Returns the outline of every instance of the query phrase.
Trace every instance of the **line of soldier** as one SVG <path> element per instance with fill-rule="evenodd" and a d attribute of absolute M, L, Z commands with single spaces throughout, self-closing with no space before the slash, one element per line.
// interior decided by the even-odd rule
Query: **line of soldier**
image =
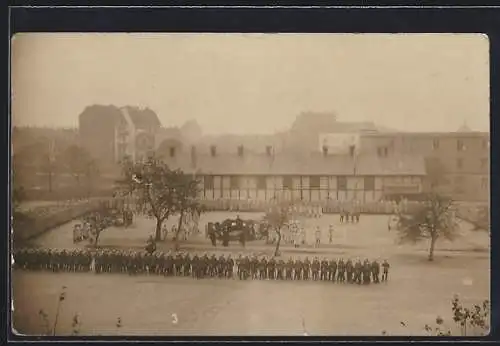
<path fill-rule="evenodd" d="M 208 277 L 232 278 L 236 275 L 240 280 L 254 279 L 287 280 L 314 280 L 355 283 L 362 284 L 377 283 L 388 280 L 389 264 L 385 259 L 381 265 L 376 260 L 372 261 L 332 260 L 314 258 L 311 262 L 307 256 L 304 260 L 290 258 L 286 261 L 264 256 L 240 256 L 235 260 L 230 255 L 217 257 L 206 253 L 200 256 L 196 253 L 192 256 L 188 253 L 156 252 L 152 254 L 142 251 L 99 250 L 95 251 L 85 249 L 75 250 L 22 249 L 14 252 L 15 267 L 30 270 L 75 271 L 102 273 L 153 274 L 168 276 L 190 276 L 197 279 Z"/>
<path fill-rule="evenodd" d="M 80 249 L 75 250 L 43 249 L 20 249 L 13 252 L 14 262 L 14 267 L 22 269 L 33 270 L 47 270 L 57 272 L 62 271 L 85 272 L 91 271 L 91 266 L 93 258 L 91 251 Z"/>

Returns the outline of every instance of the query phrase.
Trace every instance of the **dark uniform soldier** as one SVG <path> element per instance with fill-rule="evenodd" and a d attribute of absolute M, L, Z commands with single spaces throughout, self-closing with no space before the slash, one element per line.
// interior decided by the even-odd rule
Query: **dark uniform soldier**
<path fill-rule="evenodd" d="M 240 254 L 236 260 L 237 271 L 236 275 L 237 273 L 237 275 L 239 279 L 241 275 L 240 273 L 242 270 L 242 262 L 243 258 L 241 254 Z"/>
<path fill-rule="evenodd" d="M 333 259 L 329 261 L 328 269 L 329 273 L 328 281 L 329 280 L 335 282 L 337 278 L 336 276 L 337 270 L 337 263 L 335 259 Z"/>
<path fill-rule="evenodd" d="M 310 271 L 311 267 L 311 263 L 308 258 L 309 257 L 306 257 L 303 263 L 303 267 L 302 265 L 303 271 L 303 280 L 309 280 Z"/>
<path fill-rule="evenodd" d="M 379 283 L 379 277 L 380 267 L 379 263 L 375 260 L 371 263 L 371 265 L 372 281 L 375 283 Z"/>
<path fill-rule="evenodd" d="M 369 263 L 368 259 L 365 259 L 362 270 L 363 272 L 363 283 L 366 284 L 370 284 L 371 266 L 370 261 Z"/>
<path fill-rule="evenodd" d="M 222 255 L 221 255 L 218 260 L 218 267 L 217 269 L 219 278 L 223 278 L 225 276 L 226 272 L 226 260 L 224 256 Z"/>
<path fill-rule="evenodd" d="M 200 273 L 199 269 L 200 265 L 200 259 L 198 255 L 196 254 L 195 254 L 192 259 L 191 263 L 192 267 L 192 277 L 196 279 L 199 279 L 200 277 Z"/>
<path fill-rule="evenodd" d="M 345 282 L 345 272 L 346 268 L 343 259 L 340 259 L 338 262 L 338 268 L 337 266 L 338 272 L 338 276 L 337 281 L 341 282 Z"/>
<path fill-rule="evenodd" d="M 271 257 L 271 258 L 268 262 L 268 277 L 270 280 L 274 280 L 275 278 L 276 262 L 274 258 L 275 257 Z"/>
<path fill-rule="evenodd" d="M 267 259 L 264 257 L 262 257 L 259 263 L 259 275 L 261 280 L 263 280 L 267 279 Z"/>
<path fill-rule="evenodd" d="M 298 258 L 298 259 L 295 260 L 294 265 L 294 280 L 302 280 L 303 266 L 302 260 Z"/>
<path fill-rule="evenodd" d="M 174 267 L 175 263 L 174 258 L 171 252 L 168 252 L 166 257 L 165 270 L 165 275 L 168 276 L 172 276 L 174 273 Z"/>
<path fill-rule="evenodd" d="M 200 262 L 200 276 L 203 278 L 207 277 L 209 274 L 209 264 L 210 260 L 207 253 L 205 253 Z"/>
<path fill-rule="evenodd" d="M 354 283 L 361 284 L 362 266 L 362 265 L 359 259 L 358 259 L 355 264 L 354 269 Z"/>
<path fill-rule="evenodd" d="M 258 273 L 258 260 L 257 256 L 253 255 L 250 260 L 250 275 L 252 279 L 257 279 Z"/>
<path fill-rule="evenodd" d="M 311 266 L 312 272 L 312 279 L 315 281 L 317 281 L 319 277 L 320 263 L 317 257 L 315 257 L 313 261 Z"/>
<path fill-rule="evenodd" d="M 292 258 L 290 257 L 285 266 L 286 270 L 286 279 L 288 280 L 292 280 L 293 278 L 293 271 L 294 263 Z"/>
<path fill-rule="evenodd" d="M 383 270 L 382 281 L 388 281 L 388 273 L 390 266 L 386 259 L 382 264 Z"/>
<path fill-rule="evenodd" d="M 279 280 L 283 280 L 285 276 L 285 263 L 281 258 L 277 263 L 277 279 Z"/>
<path fill-rule="evenodd" d="M 232 256 L 230 254 L 225 264 L 226 266 L 226 277 L 230 279 L 234 278 L 233 277 L 234 260 L 230 257 Z"/>
<path fill-rule="evenodd" d="M 321 261 L 321 268 L 320 266 L 321 273 L 321 280 L 324 281 L 328 281 L 329 274 L 328 269 L 328 260 L 325 258 Z"/>
<path fill-rule="evenodd" d="M 249 256 L 245 256 L 242 261 L 242 274 L 240 278 L 241 279 L 245 280 L 248 278 L 248 274 L 249 270 L 250 261 L 248 257 Z"/>
<path fill-rule="evenodd" d="M 353 282 L 353 278 L 354 266 L 351 259 L 348 259 L 348 261 L 346 263 L 347 283 L 351 283 Z"/>
<path fill-rule="evenodd" d="M 190 276 L 191 274 L 192 259 L 191 258 L 188 252 L 184 257 L 183 270 L 183 275 L 186 276 Z"/>
<path fill-rule="evenodd" d="M 216 264 L 216 258 L 214 254 L 213 254 L 210 256 L 206 255 L 205 271 L 205 275 L 209 277 L 213 277 L 214 275 Z"/>

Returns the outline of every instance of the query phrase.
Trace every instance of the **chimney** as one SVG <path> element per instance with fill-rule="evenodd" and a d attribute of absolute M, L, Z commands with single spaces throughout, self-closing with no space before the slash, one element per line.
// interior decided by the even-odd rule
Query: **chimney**
<path fill-rule="evenodd" d="M 323 155 L 326 157 L 328 154 L 328 148 L 325 144 L 322 148 Z"/>
<path fill-rule="evenodd" d="M 193 168 L 196 168 L 197 164 L 197 157 L 196 148 L 197 147 L 193 146 L 191 148 L 191 164 Z"/>
<path fill-rule="evenodd" d="M 242 157 L 244 153 L 244 149 L 243 145 L 239 145 L 241 146 L 238 146 L 238 156 Z"/>
<path fill-rule="evenodd" d="M 210 148 L 211 156 L 214 157 L 216 156 L 216 146 L 214 145 L 213 144 Z"/>
<path fill-rule="evenodd" d="M 268 146 L 270 145 L 266 146 L 266 152 L 267 156 L 272 156 L 272 146 Z"/>

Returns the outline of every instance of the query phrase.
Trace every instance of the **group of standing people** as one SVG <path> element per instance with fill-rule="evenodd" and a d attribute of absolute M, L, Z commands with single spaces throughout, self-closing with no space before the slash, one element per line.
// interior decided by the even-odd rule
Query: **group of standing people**
<path fill-rule="evenodd" d="M 315 258 L 311 260 L 307 257 L 295 259 L 291 257 L 286 261 L 272 257 L 255 255 L 247 256 L 240 255 L 234 260 L 231 255 L 225 256 L 205 253 L 201 254 L 193 254 L 178 252 L 155 252 L 124 250 L 109 250 L 105 249 L 95 250 L 82 249 L 76 250 L 40 249 L 21 249 L 14 252 L 15 267 L 27 270 L 47 270 L 57 272 L 62 271 L 71 272 L 120 273 L 132 275 L 138 274 L 191 277 L 196 279 L 209 278 L 219 278 L 247 280 L 279 280 L 324 281 L 344 283 L 363 284 L 377 283 L 387 281 L 390 266 L 386 259 L 381 264 L 377 261 L 342 259 Z"/>

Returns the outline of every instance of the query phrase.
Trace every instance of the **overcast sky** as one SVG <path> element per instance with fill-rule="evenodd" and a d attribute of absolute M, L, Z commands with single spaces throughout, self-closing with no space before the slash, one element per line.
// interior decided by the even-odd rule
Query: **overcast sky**
<path fill-rule="evenodd" d="M 206 133 L 267 133 L 288 128 L 299 113 L 305 111 L 335 111 L 340 121 L 372 121 L 385 126 L 410 131 L 454 131 L 465 122 L 474 130 L 489 131 L 489 49 L 487 37 L 479 35 L 408 35 L 324 34 L 318 35 L 268 34 L 23 34 L 16 36 L 12 44 L 12 81 L 13 93 L 12 116 L 14 125 L 61 126 L 78 126 L 78 116 L 86 106 L 94 104 L 133 105 L 150 108 L 156 112 L 164 126 L 182 125 L 188 119 L 196 119 Z"/>

